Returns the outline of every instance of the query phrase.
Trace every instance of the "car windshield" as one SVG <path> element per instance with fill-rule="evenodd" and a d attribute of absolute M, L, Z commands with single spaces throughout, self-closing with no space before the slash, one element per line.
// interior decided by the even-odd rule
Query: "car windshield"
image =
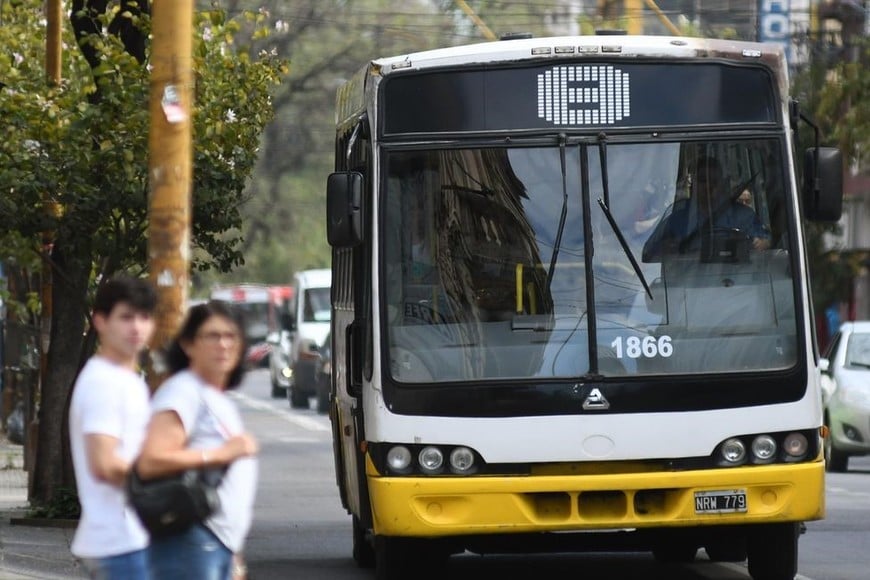
<path fill-rule="evenodd" d="M 244 320 L 246 340 L 250 343 L 254 343 L 264 341 L 269 331 L 269 304 L 264 302 L 238 302 L 234 304 L 242 311 Z"/>
<path fill-rule="evenodd" d="M 305 290 L 305 301 L 303 307 L 303 322 L 329 322 L 331 317 L 330 302 L 330 287 L 323 288 L 310 288 Z"/>
<path fill-rule="evenodd" d="M 846 354 L 845 367 L 870 368 L 870 333 L 854 333 L 850 336 Z"/>
<path fill-rule="evenodd" d="M 394 380 L 402 383 L 539 377 L 544 378 L 749 371 L 787 368 L 796 362 L 796 325 L 785 190 L 780 142 L 771 140 L 613 144 L 603 147 L 580 145 L 516 148 L 480 148 L 396 151 L 388 153 L 383 214 L 386 345 Z"/>

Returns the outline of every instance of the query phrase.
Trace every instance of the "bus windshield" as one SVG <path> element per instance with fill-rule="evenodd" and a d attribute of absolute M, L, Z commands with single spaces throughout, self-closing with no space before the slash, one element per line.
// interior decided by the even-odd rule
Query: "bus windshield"
<path fill-rule="evenodd" d="M 386 345 L 392 377 L 399 384 L 539 378 L 570 378 L 781 370 L 796 364 L 797 342 L 788 214 L 782 144 L 777 138 L 710 141 L 554 144 L 550 146 L 392 150 L 387 153 L 383 206 Z"/>

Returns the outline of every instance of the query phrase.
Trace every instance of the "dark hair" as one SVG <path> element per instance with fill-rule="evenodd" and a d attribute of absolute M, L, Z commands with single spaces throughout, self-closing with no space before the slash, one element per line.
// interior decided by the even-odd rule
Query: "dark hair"
<path fill-rule="evenodd" d="M 181 342 L 192 342 L 202 326 L 208 319 L 217 316 L 230 320 L 237 328 L 239 335 L 241 354 L 237 365 L 231 372 L 225 389 L 230 390 L 238 387 L 241 383 L 244 373 L 244 355 L 247 349 L 244 333 L 244 323 L 241 311 L 225 301 L 211 300 L 210 301 L 190 308 L 179 332 L 170 345 L 166 357 L 166 361 L 169 373 L 174 374 L 189 367 L 190 359 L 181 346 Z"/>
<path fill-rule="evenodd" d="M 120 303 L 125 303 L 137 311 L 148 313 L 153 313 L 156 308 L 158 299 L 156 291 L 152 284 L 146 279 L 133 277 L 126 275 L 117 275 L 99 284 L 94 301 L 93 312 L 109 316 L 114 308 Z"/>

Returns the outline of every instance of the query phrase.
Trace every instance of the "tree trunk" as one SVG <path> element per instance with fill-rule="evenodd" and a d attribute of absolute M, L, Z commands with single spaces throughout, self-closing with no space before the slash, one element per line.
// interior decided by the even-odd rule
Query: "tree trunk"
<path fill-rule="evenodd" d="M 79 362 L 82 358 L 90 268 L 71 255 L 66 256 L 60 244 L 56 244 L 52 255 L 58 268 L 54 273 L 52 293 L 53 307 L 47 369 L 41 388 L 39 407 L 39 431 L 36 458 L 33 469 L 30 501 L 35 504 L 48 504 L 55 498 L 59 487 L 73 488 L 75 481 L 69 449 L 68 432 L 68 400 L 79 369 Z"/>

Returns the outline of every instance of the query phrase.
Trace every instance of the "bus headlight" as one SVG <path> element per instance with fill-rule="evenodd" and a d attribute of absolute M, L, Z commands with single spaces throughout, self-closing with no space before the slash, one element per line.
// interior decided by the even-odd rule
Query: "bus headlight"
<path fill-rule="evenodd" d="M 730 465 L 738 465 L 744 462 L 746 455 L 746 449 L 744 444 L 739 438 L 730 438 L 723 443 L 720 453 L 723 460 Z"/>
<path fill-rule="evenodd" d="M 390 469 L 399 473 L 407 472 L 410 466 L 412 457 L 410 452 L 407 447 L 401 446 L 395 446 L 390 448 L 387 454 L 387 463 Z"/>
<path fill-rule="evenodd" d="M 785 452 L 790 458 L 797 459 L 803 458 L 808 453 L 809 444 L 805 435 L 801 433 L 790 433 L 785 438 L 783 442 L 783 448 Z"/>
<path fill-rule="evenodd" d="M 753 456 L 756 461 L 760 463 L 766 463 L 771 462 L 775 459 L 775 455 L 777 450 L 777 444 L 773 437 L 765 434 L 755 437 L 751 446 Z"/>
<path fill-rule="evenodd" d="M 451 451 L 449 459 L 451 471 L 457 474 L 465 474 L 469 473 L 473 470 L 475 461 L 474 454 L 468 447 L 457 447 Z"/>
<path fill-rule="evenodd" d="M 422 472 L 426 474 L 435 474 L 440 472 L 442 468 L 444 460 L 443 454 L 439 448 L 431 446 L 427 446 L 422 449 L 418 456 L 418 461 Z"/>

